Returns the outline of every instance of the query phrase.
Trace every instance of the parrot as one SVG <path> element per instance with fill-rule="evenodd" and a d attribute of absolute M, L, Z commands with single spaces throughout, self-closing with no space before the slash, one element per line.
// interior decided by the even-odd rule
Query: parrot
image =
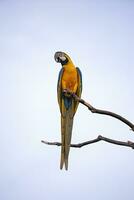
<path fill-rule="evenodd" d="M 66 170 L 68 170 L 68 160 L 70 148 L 72 133 L 74 115 L 75 115 L 79 102 L 75 100 L 72 96 L 64 92 L 65 90 L 75 94 L 79 97 L 81 97 L 82 89 L 82 74 L 79 68 L 74 65 L 70 57 L 66 53 L 61 51 L 57 51 L 54 56 L 54 58 L 56 62 L 61 64 L 62 67 L 59 73 L 57 87 L 57 97 L 61 115 L 61 152 L 60 169 L 62 169 L 64 165 Z"/>

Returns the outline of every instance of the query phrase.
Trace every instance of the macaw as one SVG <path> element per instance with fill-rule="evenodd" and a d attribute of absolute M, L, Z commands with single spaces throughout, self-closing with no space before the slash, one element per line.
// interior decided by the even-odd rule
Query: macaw
<path fill-rule="evenodd" d="M 77 96 L 81 97 L 82 89 L 82 75 L 80 69 L 74 65 L 71 59 L 66 53 L 62 52 L 56 52 L 54 56 L 55 60 L 57 63 L 61 63 L 62 67 L 62 68 L 59 73 L 57 88 L 57 92 L 58 102 L 60 110 L 61 116 L 61 154 L 60 169 L 62 169 L 64 164 L 67 171 L 68 167 L 68 160 L 70 148 L 72 132 L 73 123 L 73 119 L 77 109 L 79 103 L 76 101 L 74 99 L 71 95 L 64 95 L 66 94 L 62 91 L 67 90 L 71 92 L 76 94 Z"/>

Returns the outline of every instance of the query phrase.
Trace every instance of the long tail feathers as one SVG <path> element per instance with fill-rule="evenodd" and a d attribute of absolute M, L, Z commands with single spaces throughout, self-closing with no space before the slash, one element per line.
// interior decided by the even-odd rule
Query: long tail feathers
<path fill-rule="evenodd" d="M 73 113 L 72 108 L 69 108 L 66 112 L 64 116 L 61 115 L 61 135 L 62 141 L 61 152 L 61 156 L 60 169 L 62 169 L 64 164 L 65 164 L 65 168 L 67 171 L 68 167 L 68 160 L 70 148 L 71 139 L 72 135 L 73 119 Z"/>

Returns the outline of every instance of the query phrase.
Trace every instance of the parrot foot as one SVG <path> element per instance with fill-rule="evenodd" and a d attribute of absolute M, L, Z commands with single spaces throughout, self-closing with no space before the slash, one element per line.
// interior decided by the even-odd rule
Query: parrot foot
<path fill-rule="evenodd" d="M 66 89 L 63 90 L 63 95 L 66 97 L 70 98 L 72 96 L 72 92 L 70 90 Z"/>

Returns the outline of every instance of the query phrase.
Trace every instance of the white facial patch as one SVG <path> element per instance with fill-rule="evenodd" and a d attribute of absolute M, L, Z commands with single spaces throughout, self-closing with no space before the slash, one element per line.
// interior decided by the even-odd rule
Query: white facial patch
<path fill-rule="evenodd" d="M 63 61 L 67 60 L 66 59 L 66 57 L 64 56 L 60 56 L 60 59 Z"/>

